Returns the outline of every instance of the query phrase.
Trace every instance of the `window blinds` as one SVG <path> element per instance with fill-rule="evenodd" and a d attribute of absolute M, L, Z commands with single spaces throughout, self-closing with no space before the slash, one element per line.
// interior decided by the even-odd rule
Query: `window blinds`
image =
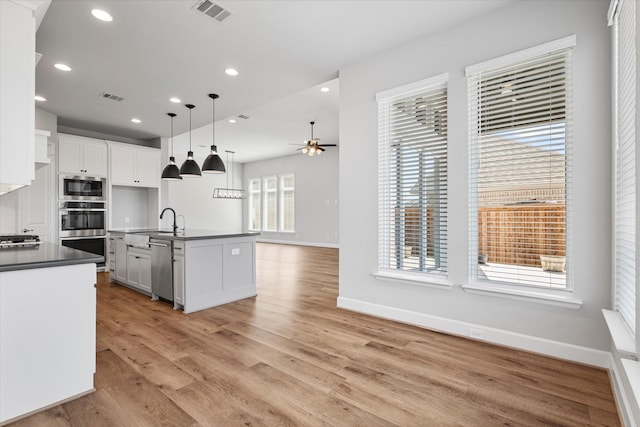
<path fill-rule="evenodd" d="M 261 179 L 259 178 L 249 179 L 249 199 L 248 197 L 249 222 L 248 229 L 254 231 L 261 230 L 261 224 Z"/>
<path fill-rule="evenodd" d="M 278 231 L 277 214 L 278 210 L 277 201 L 277 177 L 268 177 L 263 179 L 263 227 L 262 231 L 271 231 L 276 232 Z"/>
<path fill-rule="evenodd" d="M 565 48 L 477 71 L 468 72 L 470 143 L 469 149 L 470 167 L 470 268 L 472 279 L 493 281 L 561 289 L 566 287 L 567 187 L 570 183 L 569 164 L 570 154 L 569 150 L 571 81 L 570 49 Z"/>
<path fill-rule="evenodd" d="M 378 97 L 379 123 L 379 268 L 411 272 L 425 272 L 446 275 L 447 271 L 447 94 L 446 81 L 426 85 L 409 93 Z"/>
<path fill-rule="evenodd" d="M 615 237 L 615 303 L 616 309 L 630 328 L 635 334 L 636 318 L 636 200 L 636 155 L 635 151 L 636 56 L 635 46 L 636 34 L 636 1 L 619 1 L 614 24 L 615 98 L 614 128 L 615 136 Z"/>
<path fill-rule="evenodd" d="M 295 231 L 295 179 L 293 174 L 289 175 L 284 175 L 280 177 L 280 231 L 287 232 L 291 232 Z"/>

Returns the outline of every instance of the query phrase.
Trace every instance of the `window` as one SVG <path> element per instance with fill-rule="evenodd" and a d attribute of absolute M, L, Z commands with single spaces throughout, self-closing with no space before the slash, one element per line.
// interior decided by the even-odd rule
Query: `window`
<path fill-rule="evenodd" d="M 571 49 L 575 44 L 575 37 L 570 37 L 513 55 L 467 68 L 469 103 L 469 187 L 470 272 L 472 281 L 484 281 L 567 290 L 566 269 L 568 216 L 567 211 L 571 207 L 567 189 L 570 184 L 571 148 Z"/>
<path fill-rule="evenodd" d="M 447 276 L 447 75 L 437 77 L 378 94 L 379 129 L 379 267 L 382 276 L 384 270 L 408 273 L 428 273 Z"/>
<path fill-rule="evenodd" d="M 260 201 L 261 195 L 261 178 L 255 178 L 249 180 L 248 214 L 249 220 L 248 229 L 251 231 L 257 231 L 261 229 L 260 225 L 261 221 L 261 205 Z"/>
<path fill-rule="evenodd" d="M 615 175 L 614 212 L 615 230 L 613 247 L 615 252 L 614 269 L 615 297 L 615 308 L 633 333 L 636 329 L 636 196 L 636 138 L 635 134 L 636 100 L 636 1 L 619 1 L 613 20 L 614 54 L 614 169 Z"/>
<path fill-rule="evenodd" d="M 263 231 L 278 231 L 277 226 L 277 177 L 268 177 L 263 179 L 263 187 L 264 191 L 263 198 L 263 210 L 264 214 Z"/>
<path fill-rule="evenodd" d="M 280 222 L 279 220 L 280 227 L 280 231 L 287 232 L 293 232 L 295 229 L 294 225 L 295 211 L 295 192 L 294 175 L 290 174 L 291 175 L 284 175 L 280 177 Z"/>
<path fill-rule="evenodd" d="M 248 230 L 253 231 L 280 232 L 295 232 L 295 179 L 293 174 L 286 174 L 278 177 L 274 176 L 252 178 L 248 180 L 249 195 L 248 200 Z"/>

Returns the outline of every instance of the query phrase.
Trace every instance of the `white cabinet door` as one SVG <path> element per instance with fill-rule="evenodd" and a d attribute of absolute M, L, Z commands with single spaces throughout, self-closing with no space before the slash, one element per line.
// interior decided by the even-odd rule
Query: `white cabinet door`
<path fill-rule="evenodd" d="M 60 135 L 58 143 L 58 165 L 59 173 L 64 174 L 83 175 L 101 177 L 107 177 L 107 147 L 103 141 L 87 138 L 69 135 Z"/>
<path fill-rule="evenodd" d="M 148 187 L 160 187 L 160 150 L 146 147 L 138 147 L 134 145 L 109 142 L 111 157 L 111 181 L 112 185 L 118 185 Z"/>
<path fill-rule="evenodd" d="M 147 293 L 151 293 L 151 262 L 150 251 L 142 249 L 138 249 L 130 248 L 127 252 L 127 283 L 133 287 Z"/>
<path fill-rule="evenodd" d="M 134 185 L 135 177 L 135 150 L 115 144 L 110 144 L 111 160 L 111 181 L 112 185 Z"/>
<path fill-rule="evenodd" d="M 139 282 L 139 288 L 151 294 L 151 260 L 150 255 L 146 254 L 139 254 L 139 275 L 140 273 Z"/>
<path fill-rule="evenodd" d="M 0 94 L 0 143 L 0 184 L 29 185 L 34 177 L 34 148 L 35 110 L 34 106 L 35 84 L 35 40 L 36 22 L 32 10 L 9 1 L 0 1 Z"/>
<path fill-rule="evenodd" d="M 122 283 L 127 283 L 127 249 L 124 235 L 121 234 L 116 235 L 115 258 L 116 262 L 115 269 L 115 279 Z"/>
<path fill-rule="evenodd" d="M 105 177 L 107 176 L 107 146 L 102 142 L 86 142 L 84 145 L 83 155 L 84 173 L 90 176 Z"/>
<path fill-rule="evenodd" d="M 27 234 L 38 235 L 42 241 L 53 243 L 57 243 L 55 237 L 58 226 L 56 220 L 56 198 L 55 187 L 53 183 L 55 179 L 55 167 L 52 165 L 47 165 L 37 169 L 35 179 L 30 186 L 20 189 L 19 209 L 21 216 L 21 232 Z"/>
<path fill-rule="evenodd" d="M 127 252 L 127 279 L 126 283 L 136 288 L 140 288 L 140 266 L 139 255 L 133 252 Z"/>
<path fill-rule="evenodd" d="M 136 172 L 138 184 L 147 187 L 159 187 L 160 183 L 160 150 L 144 149 L 137 150 L 136 163 Z"/>
<path fill-rule="evenodd" d="M 58 165 L 59 173 L 64 174 L 68 174 L 79 175 L 83 174 L 84 167 L 83 160 L 83 150 L 82 141 L 77 139 L 68 139 L 61 136 L 58 143 Z"/>

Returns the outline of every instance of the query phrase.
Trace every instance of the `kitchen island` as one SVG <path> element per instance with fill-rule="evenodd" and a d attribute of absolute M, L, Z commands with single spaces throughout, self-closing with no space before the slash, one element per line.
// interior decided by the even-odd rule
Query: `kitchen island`
<path fill-rule="evenodd" d="M 126 250 L 137 255 L 133 256 L 122 255 L 123 246 L 116 247 L 113 252 L 116 260 L 127 260 L 127 274 L 116 275 L 115 281 L 131 286 L 136 277 L 171 277 L 172 298 L 168 298 L 153 291 L 158 289 L 158 280 L 152 280 L 150 293 L 143 287 L 137 289 L 150 294 L 153 299 L 162 298 L 173 302 L 174 308 L 183 310 L 187 314 L 256 295 L 256 274 L 255 251 L 256 237 L 260 234 L 255 232 L 229 232 L 213 230 L 193 230 L 181 230 L 175 233 L 169 230 L 117 230 L 113 232 L 126 241 L 127 237 L 131 238 Z M 171 255 L 163 258 L 154 256 L 154 252 L 164 243 L 171 247 Z M 148 255 L 141 252 L 140 236 L 148 237 L 150 248 Z M 142 272 L 143 264 L 138 262 L 148 256 L 150 261 L 151 274 Z M 109 270 L 115 272 L 123 267 L 116 264 Z M 137 274 L 129 274 L 132 268 Z M 123 281 L 125 277 L 134 279 Z"/>
<path fill-rule="evenodd" d="M 0 425 L 37 411 L 75 398 L 93 391 L 93 376 L 95 371 L 96 319 L 96 264 L 103 261 L 105 257 L 69 248 L 44 242 L 35 247 L 4 248 L 0 250 Z"/>

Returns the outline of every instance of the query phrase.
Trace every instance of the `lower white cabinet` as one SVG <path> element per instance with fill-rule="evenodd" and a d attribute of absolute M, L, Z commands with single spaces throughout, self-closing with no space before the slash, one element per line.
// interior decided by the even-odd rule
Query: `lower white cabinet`
<path fill-rule="evenodd" d="M 127 283 L 127 248 L 124 234 L 115 234 L 115 264 L 114 268 L 115 272 L 115 280 L 123 283 Z"/>
<path fill-rule="evenodd" d="M 129 247 L 127 254 L 127 265 L 126 269 L 127 273 L 127 283 L 131 286 L 147 293 L 151 293 L 151 262 L 150 251 L 142 249 Z"/>

